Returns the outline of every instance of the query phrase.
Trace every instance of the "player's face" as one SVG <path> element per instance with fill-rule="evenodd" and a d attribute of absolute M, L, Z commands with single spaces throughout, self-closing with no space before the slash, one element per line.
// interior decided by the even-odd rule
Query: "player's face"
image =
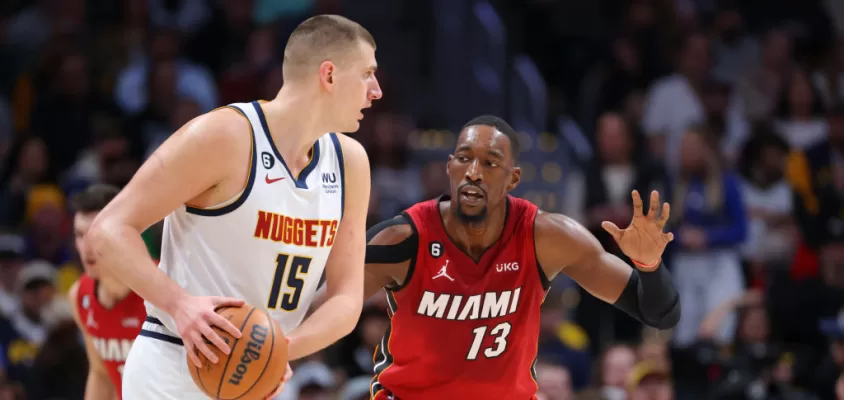
<path fill-rule="evenodd" d="M 99 278 L 99 272 L 96 266 L 92 250 L 87 245 L 85 236 L 97 214 L 98 213 L 76 213 L 74 217 L 74 232 L 76 249 L 79 255 L 85 271 L 88 275 L 95 279 Z"/>
<path fill-rule="evenodd" d="M 520 172 L 519 168 L 514 166 L 511 150 L 510 139 L 493 127 L 482 125 L 467 127 L 460 135 L 454 154 L 449 157 L 447 169 L 451 184 L 451 194 L 457 205 L 455 211 L 461 220 L 470 223 L 483 221 L 486 217 L 488 208 L 496 209 L 504 203 L 507 193 L 515 188 L 519 182 Z"/>
<path fill-rule="evenodd" d="M 363 118 L 363 109 L 371 107 L 373 101 L 381 98 L 382 94 L 380 86 L 375 74 L 377 67 L 374 48 L 366 42 L 359 41 L 356 49 L 350 52 L 347 59 L 337 66 L 333 75 L 334 80 L 333 101 L 332 108 L 335 113 L 335 123 L 341 132 L 350 133 L 358 130 L 360 122 Z"/>

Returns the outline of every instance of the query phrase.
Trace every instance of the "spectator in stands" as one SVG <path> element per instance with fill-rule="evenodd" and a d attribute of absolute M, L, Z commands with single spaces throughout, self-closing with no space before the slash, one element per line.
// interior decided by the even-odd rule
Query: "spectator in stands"
<path fill-rule="evenodd" d="M 781 398 L 810 399 L 805 392 L 794 387 L 794 353 L 786 352 L 783 347 L 772 341 L 767 307 L 762 291 L 751 290 L 722 304 L 709 314 L 701 325 L 698 335 L 702 345 L 697 356 L 697 361 L 704 365 L 710 372 L 709 378 L 719 382 L 713 393 L 716 398 L 743 399 L 747 396 L 757 398 L 749 392 L 750 388 L 761 393 L 767 393 L 768 398 Z M 723 323 L 728 314 L 738 312 L 738 324 L 734 343 L 725 347 L 709 347 L 715 334 Z"/>
<path fill-rule="evenodd" d="M 407 133 L 414 129 L 412 122 L 406 116 L 392 113 L 384 113 L 375 117 L 372 146 L 369 152 L 371 162 L 373 186 L 380 194 L 379 202 L 383 208 L 384 215 L 394 215 L 402 211 L 404 207 L 415 202 L 420 198 L 422 189 L 418 183 L 419 171 L 417 166 L 410 164 L 410 156 L 407 144 Z M 408 181 L 416 184 L 407 185 Z"/>
<path fill-rule="evenodd" d="M 284 393 L 277 400 L 331 400 L 330 390 L 335 387 L 337 383 L 334 375 L 330 368 L 324 363 L 323 353 L 316 353 L 304 359 L 303 362 L 296 365 L 296 373 L 285 385 L 290 389 L 285 389 Z"/>
<path fill-rule="evenodd" d="M 680 297 L 682 316 L 674 332 L 674 344 L 678 347 L 686 347 L 694 342 L 699 325 L 706 315 L 721 303 L 740 294 L 744 287 L 738 247 L 745 239 L 747 228 L 747 218 L 739 178 L 723 167 L 712 137 L 704 129 L 691 129 L 682 137 L 680 153 L 682 163 L 672 186 L 672 208 L 669 223 L 674 234 L 673 273 Z M 721 330 L 717 336 L 718 342 L 725 343 L 731 341 L 735 328 L 735 320 L 731 319 Z"/>
<path fill-rule="evenodd" d="M 727 5 L 718 10 L 714 20 L 715 37 L 713 41 L 713 77 L 720 81 L 731 84 L 744 72 L 757 62 L 759 54 L 759 44 L 756 39 L 745 30 L 744 19 L 738 8 Z"/>
<path fill-rule="evenodd" d="M 91 66 L 85 54 L 79 50 L 60 57 L 54 65 L 47 65 L 49 79 L 43 92 L 39 94 L 32 119 L 32 129 L 41 135 L 47 148 L 52 166 L 61 171 L 71 166 L 90 139 L 90 135 L 93 125 L 93 114 L 100 109 L 110 107 L 110 101 L 101 102 L 92 91 Z"/>
<path fill-rule="evenodd" d="M 813 375 L 812 389 L 816 393 L 823 399 L 832 398 L 833 393 L 838 391 L 840 384 L 835 382 L 841 381 L 841 374 L 844 373 L 844 308 L 836 317 L 828 318 L 821 320 L 819 327 L 822 333 L 826 336 L 828 344 L 828 353 L 823 357 Z"/>
<path fill-rule="evenodd" d="M 21 140 L 11 148 L 11 155 L 7 160 L 0 183 L 3 189 L 0 195 L 0 225 L 18 227 L 23 220 L 27 198 L 29 191 L 34 185 L 42 183 L 50 178 L 50 158 L 43 140 L 37 137 L 28 137 Z"/>
<path fill-rule="evenodd" d="M 559 365 L 541 361 L 537 361 L 535 365 L 536 379 L 539 390 L 548 400 L 574 400 L 574 395 L 570 374 L 566 368 Z"/>
<path fill-rule="evenodd" d="M 193 35 L 199 28 L 205 24 L 210 17 L 210 12 L 208 2 L 197 0 L 166 1 L 156 0 L 148 0 L 148 6 L 150 21 L 153 25 L 162 26 L 168 26 L 179 30 L 187 36 Z"/>
<path fill-rule="evenodd" d="M 65 207 L 65 198 L 60 189 L 53 185 L 37 185 L 30 192 L 27 202 L 27 209 L 26 213 L 28 223 L 26 233 L 28 258 L 42 259 L 54 265 L 57 270 L 56 284 L 60 293 L 64 294 L 78 277 L 81 271 L 74 261 L 74 251 L 68 240 L 71 230 L 70 218 Z"/>
<path fill-rule="evenodd" d="M 670 371 L 664 366 L 645 361 L 637 364 L 631 372 L 628 378 L 627 391 L 627 400 L 673 400 L 674 396 Z"/>
<path fill-rule="evenodd" d="M 844 129 L 844 108 L 834 109 L 828 119 L 829 133 L 827 138 L 801 151 L 795 151 L 789 159 L 787 173 L 789 181 L 797 194 L 795 208 L 795 212 L 806 246 L 817 250 L 819 258 L 814 264 L 812 270 L 817 271 L 818 265 L 831 267 L 843 252 L 842 247 L 844 240 L 844 222 L 841 217 L 844 205 Z M 844 287 L 844 280 L 833 286 Z M 825 271 L 834 273 L 834 268 Z M 831 274 L 824 278 L 834 278 Z M 817 275 L 810 270 L 808 274 Z"/>
<path fill-rule="evenodd" d="M 26 400 L 26 394 L 23 388 L 19 383 L 15 382 L 3 381 L 5 382 L 0 383 L 0 400 Z"/>
<path fill-rule="evenodd" d="M 25 243 L 22 237 L 18 235 L 8 233 L 0 235 L 0 316 L 9 316 L 16 311 L 19 306 L 19 302 L 15 288 L 17 277 L 23 265 L 24 259 Z"/>
<path fill-rule="evenodd" d="M 160 26 L 152 36 L 144 60 L 130 64 L 123 69 L 118 76 L 115 91 L 115 101 L 126 114 L 134 116 L 144 111 L 151 100 L 148 81 L 152 66 L 161 63 L 168 63 L 174 69 L 173 74 L 174 86 L 178 95 L 190 98 L 199 103 L 204 113 L 218 106 L 217 95 L 217 88 L 213 78 L 207 69 L 188 60 L 180 54 L 181 44 L 179 33 L 170 29 L 162 29 Z"/>
<path fill-rule="evenodd" d="M 789 151 L 788 145 L 780 138 L 767 132 L 761 132 L 745 145 L 740 162 L 739 168 L 742 175 L 742 193 L 750 220 L 747 240 L 743 246 L 742 253 L 755 278 L 763 278 L 766 267 L 782 270 L 789 266 L 800 237 L 793 216 L 793 192 L 785 178 L 786 159 Z"/>
<path fill-rule="evenodd" d="M 788 143 L 793 149 L 806 149 L 826 140 L 829 129 L 824 113 L 824 108 L 821 98 L 811 81 L 807 72 L 801 69 L 797 69 L 792 72 L 783 92 L 782 92 L 775 112 L 774 131 Z"/>
<path fill-rule="evenodd" d="M 676 155 L 680 138 L 690 125 L 702 123 L 705 118 L 704 106 L 700 96 L 711 64 L 709 40 L 703 34 L 692 34 L 684 39 L 679 53 L 676 73 L 656 81 L 650 90 L 642 122 L 643 131 L 648 138 L 650 151 L 658 158 L 665 158 L 668 165 L 674 167 L 677 163 Z"/>
<path fill-rule="evenodd" d="M 643 331 L 643 339 L 636 349 L 637 359 L 640 361 L 650 361 L 671 367 L 671 361 L 669 355 L 668 340 L 664 332 L 654 329 L 645 328 Z"/>
<path fill-rule="evenodd" d="M 442 160 L 429 161 L 422 169 L 421 174 L 421 179 L 423 195 L 420 197 L 423 199 L 432 199 L 447 193 L 449 185 L 448 176 L 442 172 Z M 409 208 L 410 204 L 407 205 Z"/>
<path fill-rule="evenodd" d="M 591 369 L 590 339 L 586 332 L 577 324 L 565 317 L 568 310 L 555 299 L 549 299 L 543 305 L 541 314 L 538 352 L 547 362 L 564 366 L 568 370 L 574 390 L 581 390 L 589 384 L 589 377 Z"/>
<path fill-rule="evenodd" d="M 30 377 L 27 381 L 26 390 L 29 398 L 36 399 L 60 398 L 68 400 L 82 400 L 87 378 L 88 367 L 84 345 L 79 340 L 79 332 L 72 318 L 69 309 L 61 316 L 55 316 L 53 321 L 47 324 L 48 328 L 48 334 L 34 362 Z"/>
<path fill-rule="evenodd" d="M 0 95 L 0 160 L 4 160 L 7 157 L 9 148 L 13 140 L 14 124 L 12 113 L 7 100 L 1 93 Z"/>
<path fill-rule="evenodd" d="M 700 341 L 713 341 L 731 313 L 737 312 L 740 314 L 738 318 L 737 331 L 734 342 L 727 344 L 734 347 L 733 352 L 737 354 L 748 351 L 759 345 L 766 345 L 769 339 L 770 329 L 766 312 L 763 293 L 757 290 L 750 290 L 719 305 L 709 313 L 699 326 L 697 337 Z"/>
<path fill-rule="evenodd" d="M 239 60 L 226 71 L 221 78 L 220 85 L 220 98 L 221 104 L 250 101 L 259 98 L 274 98 L 272 97 L 262 97 L 263 86 L 267 84 L 263 78 L 274 66 L 278 64 L 275 55 L 275 50 L 277 46 L 275 33 L 272 29 L 265 27 L 252 32 L 248 39 L 245 57 Z M 281 86 L 272 85 L 272 91 L 277 92 Z"/>
<path fill-rule="evenodd" d="M 812 75 L 812 81 L 818 92 L 826 108 L 830 109 L 844 103 L 844 40 L 838 40 L 827 52 L 825 59 L 820 69 L 815 71 Z"/>
<path fill-rule="evenodd" d="M 374 368 L 373 355 L 389 325 L 389 319 L 384 309 L 375 305 L 368 305 L 363 310 L 354 335 L 348 336 L 341 341 L 339 359 L 346 376 L 352 378 L 364 375 L 371 374 Z"/>
<path fill-rule="evenodd" d="M 786 89 L 786 84 L 792 72 L 792 41 L 788 32 L 781 29 L 772 29 L 765 34 L 761 56 L 758 66 L 743 73 L 736 83 L 731 107 L 735 107 L 735 114 L 736 118 L 746 119 L 751 125 L 762 122 L 773 115 L 781 95 Z"/>
<path fill-rule="evenodd" d="M 59 181 L 64 189 L 75 186 L 86 187 L 91 183 L 100 181 L 103 177 L 103 159 L 116 150 L 117 138 L 125 141 L 128 134 L 133 136 L 133 129 L 124 129 L 124 124 L 119 113 L 115 112 L 102 112 L 94 116 L 92 130 L 89 135 L 91 139 L 82 150 L 75 162 L 70 168 L 62 173 Z"/>
<path fill-rule="evenodd" d="M 579 112 L 581 116 L 580 120 L 584 121 L 583 128 L 591 132 L 595 125 L 593 121 L 598 120 L 600 115 L 609 111 L 622 109 L 631 93 L 646 89 L 648 83 L 639 51 L 633 38 L 626 36 L 616 38 L 612 43 L 610 51 L 611 56 L 607 65 L 592 69 L 582 83 L 580 108 Z"/>
<path fill-rule="evenodd" d="M 41 313 L 47 306 L 52 305 L 56 291 L 55 282 L 56 276 L 54 267 L 45 261 L 32 261 L 24 266 L 19 275 L 16 284 L 16 288 L 20 298 L 20 308 L 10 316 L 5 318 L 0 318 L 0 344 L 5 352 L 4 357 L 7 373 L 10 379 L 25 382 L 28 377 L 29 370 L 46 338 L 48 332 Z"/>
<path fill-rule="evenodd" d="M 606 348 L 602 353 L 598 360 L 598 369 L 595 377 L 593 377 L 594 382 L 593 387 L 579 394 L 578 399 L 592 398 L 606 400 L 625 400 L 625 391 L 629 376 L 637 362 L 637 356 L 633 347 L 623 344 L 613 344 Z"/>
<path fill-rule="evenodd" d="M 370 393 L 371 377 L 367 376 L 363 376 L 349 380 L 341 389 L 339 395 L 338 400 L 370 400 Z"/>

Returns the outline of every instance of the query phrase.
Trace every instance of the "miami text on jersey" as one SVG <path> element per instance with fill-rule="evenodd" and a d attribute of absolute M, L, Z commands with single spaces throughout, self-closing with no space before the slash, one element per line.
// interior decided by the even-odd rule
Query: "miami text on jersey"
<path fill-rule="evenodd" d="M 93 337 L 91 339 L 93 346 L 105 362 L 106 361 L 114 361 L 121 362 L 125 361 L 133 343 L 133 340 L 129 339 L 103 338 Z"/>
<path fill-rule="evenodd" d="M 332 247 L 338 225 L 338 220 L 324 220 L 296 218 L 266 211 L 259 210 L 254 234 L 255 238 L 280 242 L 290 245 L 306 247 Z"/>
<path fill-rule="evenodd" d="M 417 314 L 439 319 L 456 320 L 473 320 L 495 318 L 517 313 L 521 287 L 500 292 L 489 292 L 465 297 L 460 295 L 438 294 L 425 290 L 417 310 Z"/>

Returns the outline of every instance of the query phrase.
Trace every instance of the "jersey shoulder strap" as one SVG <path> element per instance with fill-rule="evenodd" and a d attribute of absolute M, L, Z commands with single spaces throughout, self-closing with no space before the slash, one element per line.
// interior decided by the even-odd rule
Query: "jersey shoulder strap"
<path fill-rule="evenodd" d="M 541 284 L 546 293 L 550 286 L 550 281 L 546 275 L 539 262 L 536 249 L 535 234 L 535 228 L 536 220 L 539 210 L 536 205 L 527 200 L 511 196 L 508 196 L 509 210 L 512 222 L 508 222 L 508 226 L 504 233 L 507 237 L 518 238 L 523 241 L 520 248 L 524 249 L 526 256 L 532 259 Z"/>
<path fill-rule="evenodd" d="M 83 274 L 79 279 L 79 283 L 74 301 L 75 301 L 77 308 L 80 312 L 90 309 L 96 299 L 96 295 L 95 291 L 96 281 L 87 274 Z"/>
<path fill-rule="evenodd" d="M 440 198 L 436 198 L 415 204 L 407 209 L 402 213 L 409 219 L 415 230 L 423 240 L 430 235 L 431 228 L 431 224 L 439 218 L 439 211 L 438 207 Z"/>

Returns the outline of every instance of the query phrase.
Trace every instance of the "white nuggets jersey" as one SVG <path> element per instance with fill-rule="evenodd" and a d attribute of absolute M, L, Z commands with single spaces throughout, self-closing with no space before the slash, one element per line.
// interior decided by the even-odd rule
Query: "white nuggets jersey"
<path fill-rule="evenodd" d="M 345 187 L 343 154 L 338 138 L 334 133 L 325 134 L 314 143 L 311 160 L 297 177 L 291 173 L 274 145 L 266 119 L 258 102 L 229 105 L 249 121 L 253 142 L 250 173 L 243 192 L 230 201 L 207 210 L 184 206 L 165 217 L 160 269 L 192 295 L 224 296 L 242 299 L 249 304 L 267 309 L 285 332 L 289 332 L 300 324 L 312 301 L 322 275 L 343 214 Z M 176 332 L 175 323 L 167 314 L 147 302 L 146 306 L 150 317 L 157 318 L 169 331 Z"/>

